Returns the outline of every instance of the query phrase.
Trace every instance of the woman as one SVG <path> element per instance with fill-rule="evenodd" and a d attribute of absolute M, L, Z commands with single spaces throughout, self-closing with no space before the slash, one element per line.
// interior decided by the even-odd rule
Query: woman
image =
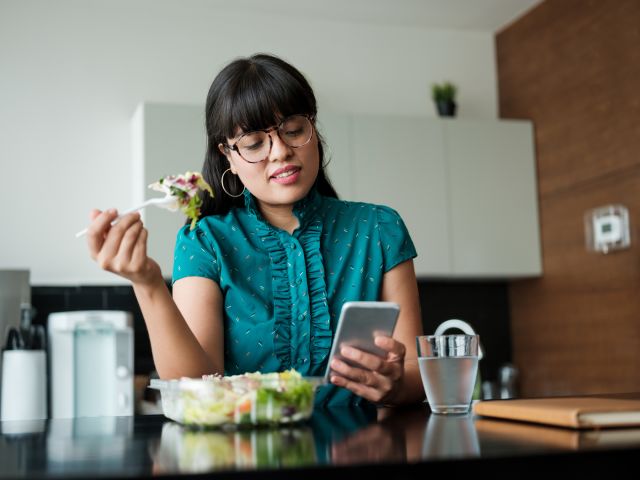
<path fill-rule="evenodd" d="M 324 172 L 322 141 L 315 127 L 316 103 L 312 89 L 299 71 L 279 58 L 265 54 L 231 61 L 218 75 L 211 85 L 206 104 L 207 150 L 202 176 L 214 187 L 215 198 L 204 198 L 202 214 L 194 231 L 186 225 L 178 234 L 175 250 L 172 296 L 166 287 L 158 264 L 146 255 L 147 234 L 137 214 L 127 215 L 111 228 L 116 211 L 93 211 L 87 238 L 91 254 L 101 267 L 130 280 L 147 324 L 156 368 L 162 379 L 215 373 L 234 374 L 250 371 L 281 371 L 292 367 L 306 375 L 323 375 L 342 303 L 353 300 L 384 300 L 399 303 L 401 311 L 393 337 L 377 336 L 376 344 L 389 353 L 384 358 L 353 349 L 340 352 L 360 367 L 332 362 L 331 385 L 318 390 L 315 401 L 327 405 L 359 404 L 362 399 L 379 404 L 403 404 L 423 399 L 414 338 L 422 333 L 416 280 L 412 260 L 416 252 L 399 214 L 385 206 L 339 201 Z"/>

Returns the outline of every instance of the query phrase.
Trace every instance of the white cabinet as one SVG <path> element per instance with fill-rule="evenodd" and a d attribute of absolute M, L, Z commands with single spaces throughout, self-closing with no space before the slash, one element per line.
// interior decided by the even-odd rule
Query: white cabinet
<path fill-rule="evenodd" d="M 188 171 L 201 171 L 206 147 L 206 141 L 203 106 L 156 103 L 140 103 L 134 113 L 131 124 L 133 153 L 132 157 L 133 175 L 133 196 L 134 204 L 138 204 L 149 198 L 157 198 L 163 194 L 149 189 L 148 185 L 167 175 L 178 174 Z M 172 212 L 162 208 L 148 207 L 142 213 L 144 223 L 149 232 L 148 243 L 148 255 L 159 263 L 164 277 L 169 279 L 172 274 L 175 240 L 179 228 L 184 225 L 186 218 L 181 212 Z"/>
<path fill-rule="evenodd" d="M 318 127 L 326 141 L 329 178 L 342 199 L 386 204 L 398 211 L 406 223 L 418 252 L 415 262 L 417 276 L 423 278 L 514 278 L 541 275 L 541 259 L 532 124 L 527 121 L 482 121 L 382 115 L 349 115 L 322 111 L 318 119 Z M 201 169 L 206 145 L 204 129 L 204 107 L 198 106 L 143 103 L 132 119 L 134 183 L 134 198 L 136 202 L 158 195 L 146 186 L 165 175 Z M 184 221 L 183 215 L 149 207 L 145 212 L 145 222 L 149 230 L 149 254 L 160 263 L 165 278 L 171 276 L 175 235 Z"/>
<path fill-rule="evenodd" d="M 353 152 L 352 159 L 354 166 L 354 200 L 383 204 L 394 208 L 402 217 L 413 239 L 419 254 L 415 261 L 416 271 L 433 275 L 447 275 L 451 273 L 451 247 L 448 222 L 446 167 L 440 124 L 422 118 L 359 116 L 353 118 Z"/>
<path fill-rule="evenodd" d="M 334 120 L 349 132 L 348 145 L 340 148 L 351 155 L 332 161 L 351 164 L 350 195 L 342 194 L 344 198 L 384 204 L 396 209 L 404 219 L 419 253 L 414 263 L 418 277 L 485 278 L 513 278 L 541 275 L 541 259 L 532 124 L 527 121 L 475 121 L 452 119 L 447 120 L 400 116 L 354 115 Z"/>
<path fill-rule="evenodd" d="M 452 271 L 457 276 L 515 277 L 524 276 L 535 276 L 541 274 L 541 262 L 535 162 L 532 126 L 529 121 L 502 121 L 488 122 L 444 120 L 445 147 L 448 169 L 448 178 L 451 227 Z"/>

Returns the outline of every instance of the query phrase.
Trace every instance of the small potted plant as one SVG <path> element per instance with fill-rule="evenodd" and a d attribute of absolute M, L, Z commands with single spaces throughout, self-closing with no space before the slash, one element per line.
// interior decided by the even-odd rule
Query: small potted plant
<path fill-rule="evenodd" d="M 445 117 L 454 117 L 455 115 L 457 106 L 455 101 L 457 90 L 456 86 L 450 82 L 446 82 L 439 84 L 432 84 L 432 98 L 436 104 L 437 110 L 439 115 Z"/>

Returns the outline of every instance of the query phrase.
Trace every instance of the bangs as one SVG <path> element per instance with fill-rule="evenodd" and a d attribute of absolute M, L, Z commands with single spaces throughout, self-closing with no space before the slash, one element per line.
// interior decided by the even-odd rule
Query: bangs
<path fill-rule="evenodd" d="M 316 111 L 315 97 L 309 95 L 310 89 L 304 78 L 300 79 L 286 71 L 267 68 L 257 62 L 251 62 L 230 88 L 229 94 L 221 106 L 222 116 L 227 121 L 220 125 L 221 133 L 228 138 L 232 138 L 236 135 L 238 127 L 245 132 L 253 130 L 266 128 L 276 124 L 284 117 L 294 114 L 308 114 L 315 115 Z"/>

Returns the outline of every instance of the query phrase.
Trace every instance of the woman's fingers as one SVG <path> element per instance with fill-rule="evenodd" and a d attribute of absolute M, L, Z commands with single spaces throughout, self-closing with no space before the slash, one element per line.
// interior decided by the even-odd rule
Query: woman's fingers
<path fill-rule="evenodd" d="M 406 350 L 404 345 L 390 337 L 383 335 L 377 335 L 374 340 L 377 346 L 388 352 L 386 358 L 359 350 L 348 346 L 341 349 L 341 355 L 347 359 L 360 365 L 370 370 L 378 372 L 385 375 L 394 373 L 396 369 L 396 363 L 403 362 Z"/>
<path fill-rule="evenodd" d="M 120 251 L 124 237 L 127 232 L 136 222 L 140 222 L 140 217 L 139 213 L 133 213 L 124 216 L 110 229 L 103 244 L 99 254 L 97 260 L 101 268 L 111 271 L 114 267 L 114 262 Z M 134 244 L 139 231 L 137 231 L 133 240 Z"/>
<path fill-rule="evenodd" d="M 344 377 L 362 384 L 375 387 L 379 386 L 383 383 L 384 376 L 373 370 L 358 367 L 336 358 L 334 358 L 331 364 L 332 370 Z"/>
<path fill-rule="evenodd" d="M 330 379 L 332 384 L 349 389 L 351 391 L 357 395 L 361 396 L 375 403 L 382 401 L 388 394 L 392 386 L 390 382 L 384 382 L 384 377 L 380 376 L 374 372 L 369 372 L 370 375 L 374 375 L 381 378 L 377 380 L 371 380 L 372 386 L 359 380 L 357 380 L 341 375 L 331 375 Z"/>
<path fill-rule="evenodd" d="M 375 402 L 379 402 L 388 397 L 392 393 L 403 374 L 403 365 L 406 349 L 402 343 L 388 336 L 380 335 L 375 338 L 376 345 L 387 352 L 386 358 L 381 357 L 352 347 L 343 347 L 340 352 L 345 361 L 335 358 L 330 365 L 333 373 L 330 379 L 333 384 L 346 388 L 356 394 Z"/>
<path fill-rule="evenodd" d="M 339 359 L 334 359 L 331 365 L 331 369 L 343 376 L 362 384 L 374 387 L 387 388 L 402 375 L 402 370 L 399 365 L 389 364 L 383 361 L 377 369 L 361 368 L 358 366 L 351 365 L 347 362 Z"/>
<path fill-rule="evenodd" d="M 406 354 L 406 348 L 404 344 L 396 340 L 391 337 L 384 335 L 379 335 L 375 337 L 374 341 L 377 346 L 387 351 L 388 352 L 387 359 L 389 361 L 395 362 L 396 361 L 403 361 Z"/>
<path fill-rule="evenodd" d="M 96 260 L 105 242 L 106 235 L 111 227 L 111 222 L 117 217 L 117 213 L 115 209 L 111 209 L 103 212 L 93 209 L 90 214 L 92 221 L 87 230 L 87 242 L 91 257 Z"/>
<path fill-rule="evenodd" d="M 132 266 L 130 266 L 135 246 L 137 245 L 139 237 L 143 228 L 142 222 L 138 220 L 126 230 L 122 238 L 116 259 L 116 263 L 115 267 L 119 270 L 126 272 L 128 270 L 133 270 Z"/>
<path fill-rule="evenodd" d="M 146 251 L 147 243 L 148 232 L 146 228 L 142 227 L 135 244 L 133 249 L 130 261 L 130 266 L 132 271 L 140 271 L 145 265 L 147 257 Z"/>
<path fill-rule="evenodd" d="M 356 348 L 345 346 L 340 349 L 340 353 L 343 357 L 356 363 L 361 366 L 373 371 L 378 371 L 384 368 L 384 359 L 380 356 L 365 352 Z"/>
<path fill-rule="evenodd" d="M 117 274 L 134 282 L 142 282 L 153 280 L 157 274 L 161 275 L 158 265 L 147 257 L 147 245 L 148 233 L 140 219 L 140 214 L 136 212 L 125 215 L 112 224 L 118 218 L 117 211 L 113 209 L 103 212 L 94 208 L 89 215 L 92 221 L 87 231 L 87 240 L 92 257 L 102 269 Z"/>
<path fill-rule="evenodd" d="M 102 212 L 100 210 L 96 209 L 92 209 L 89 215 L 91 221 L 95 220 Z"/>

